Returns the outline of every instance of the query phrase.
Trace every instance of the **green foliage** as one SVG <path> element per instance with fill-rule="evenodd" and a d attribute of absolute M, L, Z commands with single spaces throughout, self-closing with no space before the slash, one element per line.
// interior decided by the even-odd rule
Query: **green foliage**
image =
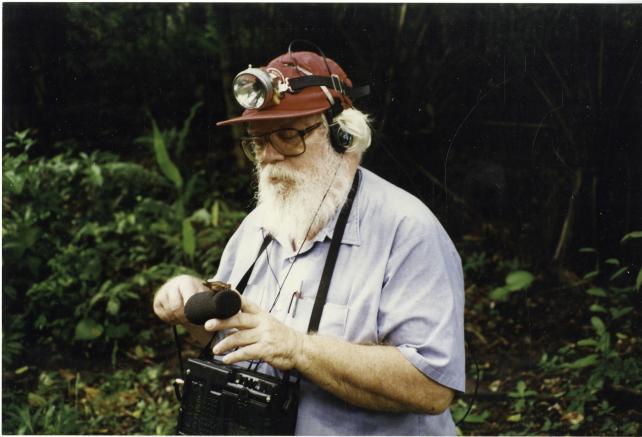
<path fill-rule="evenodd" d="M 132 369 L 112 372 L 76 372 L 64 368 L 57 371 L 42 371 L 38 374 L 33 391 L 3 391 L 3 429 L 4 433 L 27 434 L 123 434 L 168 435 L 174 432 L 177 409 L 170 383 L 171 372 L 162 365 L 150 365 L 136 371 Z"/>
<path fill-rule="evenodd" d="M 111 356 L 111 366 L 116 366 L 123 353 L 129 358 L 146 364 L 142 371 L 118 370 L 114 374 L 96 372 L 81 380 L 80 375 L 43 371 L 34 390 L 28 383 L 6 384 L 3 393 L 3 428 L 5 432 L 36 434 L 136 433 L 165 435 L 173 432 L 176 404 L 166 390 L 168 371 L 161 366 L 149 366 L 156 352 L 145 343 L 150 343 L 149 322 L 158 323 L 152 313 L 151 300 L 154 289 L 174 274 L 187 273 L 201 276 L 215 272 L 225 243 L 245 214 L 232 208 L 195 181 L 202 172 L 195 172 L 186 185 L 177 184 L 179 171 L 169 158 L 170 151 L 185 150 L 189 123 L 199 105 L 195 105 L 180 131 L 171 130 L 167 136 L 176 140 L 167 148 L 166 137 L 155 130 L 157 161 L 161 173 L 137 163 L 120 161 L 117 156 L 105 152 L 77 153 L 67 150 L 49 157 L 31 157 L 29 151 L 34 142 L 29 136 L 30 130 L 19 132 L 8 139 L 3 161 L 3 267 L 5 272 L 3 287 L 3 363 L 7 372 L 13 371 L 15 378 L 23 379 L 32 373 L 30 350 L 52 358 L 72 355 L 100 363 L 103 356 Z M 201 199 L 193 213 L 185 213 L 195 203 L 192 197 Z"/>
<path fill-rule="evenodd" d="M 134 341 L 131 334 L 138 331 L 152 315 L 150 302 L 153 291 L 163 280 L 182 272 L 203 275 L 214 273 L 226 239 L 245 214 L 230 209 L 226 204 L 203 193 L 201 206 L 193 215 L 185 216 L 186 191 L 176 192 L 163 176 L 136 163 L 119 161 L 117 156 L 102 152 L 88 154 L 66 151 L 50 157 L 30 157 L 27 150 L 32 143 L 26 135 L 19 133 L 9 139 L 13 146 L 3 155 L 3 261 L 6 274 L 4 283 L 3 358 L 4 365 L 18 365 L 25 346 L 44 346 L 65 350 L 72 341 L 80 348 L 87 342 L 95 352 L 107 349 L 115 358 L 118 350 Z M 207 211 L 214 203 L 221 212 L 214 225 Z M 179 134 L 184 141 L 188 124 Z"/>
<path fill-rule="evenodd" d="M 483 423 L 490 417 L 490 413 L 487 409 L 480 412 L 476 409 L 474 404 L 470 411 L 464 420 L 464 423 Z M 461 399 L 460 399 L 451 406 L 451 413 L 454 421 L 459 422 L 464 416 L 469 407 L 468 403 Z"/>
<path fill-rule="evenodd" d="M 631 284 L 632 276 L 622 274 L 629 271 L 629 267 L 620 268 L 621 260 L 614 258 L 610 258 L 595 267 L 590 278 L 602 283 L 598 286 L 591 286 L 586 289 L 586 293 L 590 298 L 589 312 L 594 314 L 589 319 L 587 336 L 559 349 L 557 354 L 551 357 L 544 353 L 539 365 L 548 377 L 560 375 L 563 382 L 564 397 L 560 398 L 572 431 L 576 431 L 587 421 L 602 421 L 600 432 L 611 434 L 627 433 L 631 431 L 637 432 L 638 426 L 634 423 L 615 423 L 610 417 L 613 408 L 605 397 L 606 393 L 624 387 L 639 393 L 642 389 L 642 369 L 638 357 L 639 332 L 631 319 L 623 317 L 631 313 L 639 296 L 638 287 Z M 598 255 L 598 251 L 585 249 L 580 252 Z M 623 238 L 622 242 L 626 242 L 630 238 Z"/>
<path fill-rule="evenodd" d="M 164 140 L 157 126 L 156 122 L 152 119 L 153 133 L 153 144 L 157 162 L 164 175 L 172 182 L 178 191 L 183 187 L 183 180 L 178 169 L 168 155 Z"/>
<path fill-rule="evenodd" d="M 185 173 L 193 173 L 186 185 L 184 185 L 181 171 L 169 155 L 171 150 L 177 162 L 182 162 L 182 155 L 185 150 L 185 144 L 192 120 L 203 103 L 199 102 L 191 107 L 188 117 L 183 122 L 182 128 L 178 131 L 174 128 L 160 132 L 156 122 L 152 117 L 152 129 L 151 138 L 143 136 L 138 138 L 137 142 L 152 144 L 157 163 L 161 171 L 174 186 L 176 193 L 176 199 L 175 206 L 177 218 L 181 223 L 181 247 L 188 260 L 192 262 L 195 256 L 197 235 L 192 222 L 199 217 L 187 217 L 185 210 L 191 199 L 197 179 L 202 176 L 202 172 L 191 172 L 189 167 L 185 169 Z M 218 225 L 212 222 L 213 227 Z M 194 214 L 199 214 L 200 209 Z"/>
<path fill-rule="evenodd" d="M 534 280 L 534 276 L 528 271 L 518 270 L 510 273 L 506 276 L 505 285 L 501 287 L 498 287 L 491 291 L 489 296 L 492 300 L 501 301 L 506 301 L 511 293 L 522 290 L 528 289 Z"/>

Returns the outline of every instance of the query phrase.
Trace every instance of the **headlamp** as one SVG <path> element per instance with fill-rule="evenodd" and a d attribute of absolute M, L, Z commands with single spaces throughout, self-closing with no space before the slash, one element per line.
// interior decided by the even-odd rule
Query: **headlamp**
<path fill-rule="evenodd" d="M 274 103 L 279 104 L 279 100 L 280 94 L 288 89 L 287 81 L 277 69 L 268 69 L 254 68 L 250 66 L 236 75 L 233 82 L 233 90 L 235 98 L 240 105 L 247 109 L 259 109 L 270 105 Z"/>

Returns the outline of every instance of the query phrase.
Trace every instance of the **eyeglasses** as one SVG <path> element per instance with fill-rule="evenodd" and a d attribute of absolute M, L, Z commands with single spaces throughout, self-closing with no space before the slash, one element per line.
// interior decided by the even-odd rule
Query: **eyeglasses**
<path fill-rule="evenodd" d="M 306 149 L 305 136 L 322 125 L 324 122 L 319 122 L 301 130 L 290 128 L 283 128 L 258 136 L 250 136 L 241 138 L 241 145 L 246 156 L 253 162 L 257 162 L 267 146 L 268 142 L 282 155 L 288 157 L 298 156 L 304 153 Z"/>

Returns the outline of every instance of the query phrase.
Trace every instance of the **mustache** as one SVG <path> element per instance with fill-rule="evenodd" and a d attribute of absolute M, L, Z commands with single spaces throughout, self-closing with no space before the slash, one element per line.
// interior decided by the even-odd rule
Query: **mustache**
<path fill-rule="evenodd" d="M 278 163 L 272 163 L 257 168 L 258 177 L 261 179 L 276 179 L 293 181 L 297 181 L 302 180 L 304 176 L 304 172 L 293 168 L 289 166 Z"/>

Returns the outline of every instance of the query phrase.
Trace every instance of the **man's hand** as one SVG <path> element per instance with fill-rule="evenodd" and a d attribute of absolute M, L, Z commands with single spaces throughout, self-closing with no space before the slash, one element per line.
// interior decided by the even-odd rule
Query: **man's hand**
<path fill-rule="evenodd" d="M 166 323 L 175 324 L 179 323 L 184 325 L 188 324 L 184 311 L 184 305 L 190 297 L 198 292 L 204 291 L 208 288 L 203 285 L 200 279 L 187 275 L 180 275 L 169 280 L 159 289 L 155 296 L 153 305 L 154 311 L 158 317 Z"/>
<path fill-rule="evenodd" d="M 301 351 L 304 334 L 293 330 L 277 320 L 273 316 L 245 298 L 241 296 L 242 302 L 241 311 L 228 319 L 211 319 L 205 323 L 205 329 L 209 331 L 219 331 L 225 329 L 235 328 L 239 329 L 219 342 L 213 349 L 214 354 L 221 354 L 235 348 L 239 349 L 226 355 L 222 360 L 227 364 L 256 359 L 260 359 L 281 370 L 289 370 L 296 366 L 297 359 Z"/>

